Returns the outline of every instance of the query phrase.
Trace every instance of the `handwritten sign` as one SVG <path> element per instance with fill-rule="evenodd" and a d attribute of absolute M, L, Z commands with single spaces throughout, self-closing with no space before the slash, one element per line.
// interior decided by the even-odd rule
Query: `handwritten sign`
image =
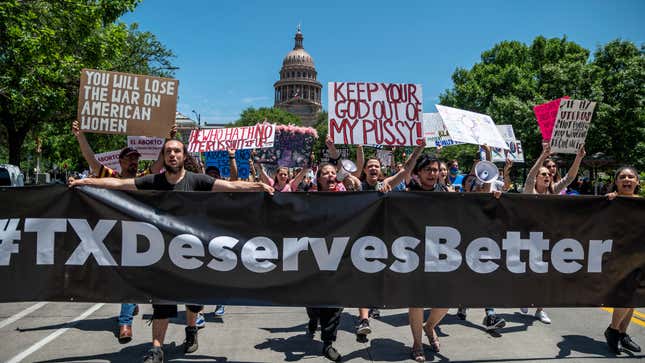
<path fill-rule="evenodd" d="M 596 103 L 592 101 L 582 100 L 563 99 L 560 104 L 551 140 L 551 151 L 554 153 L 564 153 L 575 154 L 585 141 Z"/>
<path fill-rule="evenodd" d="M 515 163 L 524 163 L 524 155 L 521 143 L 520 141 L 516 139 L 512 125 L 497 125 L 498 130 L 508 145 L 508 149 L 506 150 L 499 148 L 491 147 L 492 155 L 492 162 L 505 162 L 507 157 Z"/>
<path fill-rule="evenodd" d="M 134 148 L 141 154 L 140 160 L 157 160 L 164 143 L 166 139 L 162 138 L 140 136 L 127 136 L 127 143 L 129 147 Z"/>
<path fill-rule="evenodd" d="M 422 130 L 422 88 L 420 84 L 407 84 L 356 82 L 328 82 L 328 128 L 331 138 L 336 144 L 417 146 L 421 144 L 423 139 Z"/>
<path fill-rule="evenodd" d="M 465 143 L 479 145 L 485 144 L 494 147 L 507 149 L 508 147 L 490 116 L 469 111 L 449 107 L 440 105 L 435 105 L 440 115 L 453 140 Z"/>
<path fill-rule="evenodd" d="M 98 133 L 138 135 L 164 137 L 168 133 L 175 121 L 175 117 L 178 91 L 178 81 L 173 79 L 116 72 L 111 72 L 89 69 L 81 70 L 77 117 L 80 123 L 80 129 L 87 132 Z"/>
<path fill-rule="evenodd" d="M 542 134 L 543 140 L 550 141 L 553 131 L 553 129 L 557 115 L 558 110 L 562 99 L 569 99 L 569 96 L 564 96 L 564 97 L 556 99 L 546 103 L 539 105 L 534 106 L 533 109 L 539 126 Z"/>
<path fill-rule="evenodd" d="M 423 113 L 423 133 L 427 147 L 435 147 L 442 146 L 442 147 L 461 144 L 460 142 L 456 142 L 451 138 L 447 129 L 444 124 L 439 113 Z"/>
<path fill-rule="evenodd" d="M 206 166 L 214 166 L 218 167 L 221 176 L 225 178 L 230 177 L 230 160 L 228 151 L 222 150 L 217 151 L 204 152 L 206 162 L 205 163 Z M 250 172 L 250 159 L 251 151 L 246 149 L 244 150 L 236 150 L 235 154 L 235 158 L 238 171 L 238 179 L 248 179 Z"/>
<path fill-rule="evenodd" d="M 99 163 L 103 165 L 120 173 L 121 171 L 121 167 L 119 161 L 119 157 L 121 150 L 115 150 L 117 151 L 112 151 L 96 154 L 94 155 Z M 98 170 L 93 170 L 94 173 L 98 173 Z"/>
<path fill-rule="evenodd" d="M 269 148 L 274 146 L 275 132 L 275 124 L 263 123 L 252 126 L 229 128 L 206 129 L 192 130 L 189 140 L 188 150 L 192 152 L 201 152 L 232 149 L 236 150 L 240 149 Z"/>

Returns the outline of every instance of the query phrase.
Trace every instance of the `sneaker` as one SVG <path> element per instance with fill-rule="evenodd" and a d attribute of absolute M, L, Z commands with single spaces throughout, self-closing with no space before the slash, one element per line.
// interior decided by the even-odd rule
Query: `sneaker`
<path fill-rule="evenodd" d="M 198 328 L 196 327 L 192 327 L 188 326 L 185 328 L 186 336 L 184 343 L 184 352 L 187 353 L 191 353 L 195 352 L 198 348 Z"/>
<path fill-rule="evenodd" d="M 202 312 L 199 312 L 197 315 L 195 325 L 198 329 L 200 329 L 204 328 L 206 323 L 205 318 Z"/>
<path fill-rule="evenodd" d="M 306 332 L 309 337 L 313 338 L 317 329 L 318 325 L 318 321 L 313 319 L 310 319 L 307 325 L 307 332 Z"/>
<path fill-rule="evenodd" d="M 161 347 L 153 347 L 147 352 L 143 359 L 143 363 L 163 363 L 164 361 L 164 355 L 163 351 Z"/>
<path fill-rule="evenodd" d="M 462 320 L 466 320 L 467 314 L 467 308 L 458 308 L 457 313 L 456 315 L 458 319 Z"/>
<path fill-rule="evenodd" d="M 525 308 L 520 308 L 521 313 L 524 314 L 528 314 L 528 308 L 523 307 Z"/>
<path fill-rule="evenodd" d="M 488 315 L 484 317 L 483 324 L 485 327 L 487 331 L 498 329 L 505 327 L 506 323 L 504 319 L 500 318 L 493 314 L 494 315 Z"/>
<path fill-rule="evenodd" d="M 357 327 L 356 334 L 359 335 L 367 335 L 371 333 L 371 329 L 369 323 L 370 322 L 366 319 L 362 319 Z"/>
<path fill-rule="evenodd" d="M 634 352 L 641 352 L 641 347 L 633 341 L 629 335 L 625 333 L 620 333 L 620 345 L 625 349 Z"/>
<path fill-rule="evenodd" d="M 605 330 L 604 334 L 608 346 L 610 351 L 615 354 L 619 355 L 620 351 L 618 345 L 621 338 L 619 331 L 610 327 L 609 327 Z"/>
<path fill-rule="evenodd" d="M 214 315 L 217 317 L 221 317 L 225 315 L 225 309 L 224 305 L 217 305 L 215 311 L 214 310 Z"/>
<path fill-rule="evenodd" d="M 369 310 L 369 317 L 375 319 L 380 318 L 380 310 L 376 308 L 373 308 Z"/>
<path fill-rule="evenodd" d="M 325 343 L 323 347 L 323 355 L 328 359 L 335 362 L 340 362 L 342 358 L 342 357 L 338 351 L 333 347 L 331 343 Z"/>
<path fill-rule="evenodd" d="M 547 324 L 551 324 L 551 320 L 548 316 L 545 311 L 541 310 L 539 310 L 535 312 L 535 317 L 543 323 Z"/>

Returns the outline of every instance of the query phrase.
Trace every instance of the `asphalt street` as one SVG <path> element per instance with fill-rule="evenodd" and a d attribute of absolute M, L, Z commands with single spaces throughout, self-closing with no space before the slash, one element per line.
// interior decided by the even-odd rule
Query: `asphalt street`
<path fill-rule="evenodd" d="M 483 309 L 469 309 L 467 321 L 457 319 L 453 308 L 438 328 L 441 344 L 441 353 L 433 353 L 424 337 L 427 360 L 438 362 L 582 362 L 645 361 L 645 354 L 624 352 L 617 356 L 609 353 L 603 335 L 612 315 L 606 309 L 596 308 L 556 309 L 546 309 L 554 322 L 548 326 L 533 318 L 534 308 L 526 316 L 518 310 L 504 309 L 498 310 L 498 315 L 508 321 L 506 327 L 493 333 L 486 332 L 482 325 Z M 120 344 L 116 338 L 119 305 L 86 303 L 31 303 L 0 303 L 0 361 L 9 363 L 28 362 L 139 362 L 150 345 L 151 328 L 146 324 L 151 315 L 151 305 L 143 305 L 133 324 L 134 339 L 126 344 Z M 304 308 L 227 306 L 223 319 L 214 317 L 214 307 L 206 307 L 207 325 L 199 334 L 199 350 L 192 354 L 183 354 L 182 345 L 184 337 L 184 315 L 182 307 L 178 318 L 171 321 L 164 348 L 167 362 L 327 362 L 320 354 L 322 347 L 319 331 L 313 340 L 304 334 L 307 318 Z M 411 337 L 406 309 L 382 310 L 382 317 L 371 321 L 372 331 L 368 341 L 358 341 L 354 333 L 357 310 L 352 308 L 344 311 L 338 338 L 335 346 L 348 362 L 410 362 Z M 641 346 L 645 346 L 645 312 L 641 308 L 634 318 L 628 332 Z"/>

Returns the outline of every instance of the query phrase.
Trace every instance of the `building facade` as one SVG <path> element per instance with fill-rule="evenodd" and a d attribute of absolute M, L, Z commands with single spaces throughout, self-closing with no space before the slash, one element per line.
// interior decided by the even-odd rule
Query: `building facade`
<path fill-rule="evenodd" d="M 295 37 L 295 47 L 284 57 L 282 67 L 280 71 L 280 78 L 274 85 L 275 94 L 274 107 L 282 109 L 299 117 L 305 126 L 311 126 L 316 122 L 318 113 L 322 110 L 321 99 L 322 85 L 317 79 L 317 72 L 312 58 L 309 53 L 304 50 L 303 43 L 303 35 L 299 25 Z"/>

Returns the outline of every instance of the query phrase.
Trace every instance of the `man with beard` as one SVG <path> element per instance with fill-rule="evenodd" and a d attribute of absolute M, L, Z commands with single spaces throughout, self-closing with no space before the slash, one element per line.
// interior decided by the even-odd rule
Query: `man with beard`
<path fill-rule="evenodd" d="M 197 174 L 184 169 L 184 163 L 188 154 L 186 146 L 178 140 L 168 140 L 164 143 L 162 151 L 165 172 L 158 174 L 152 174 L 141 177 L 121 179 L 117 178 L 88 178 L 70 181 L 69 187 L 85 185 L 110 189 L 125 190 L 159 190 L 192 191 L 237 192 L 265 191 L 273 194 L 274 188 L 260 182 L 228 181 L 216 179 L 204 174 Z M 160 363 L 164 361 L 162 348 L 170 317 L 177 317 L 177 305 L 159 305 L 153 304 L 153 345 L 144 358 L 144 363 Z M 186 353 L 192 353 L 198 349 L 196 320 L 197 314 L 202 308 L 201 306 L 188 305 L 186 311 L 186 339 L 184 343 L 184 349 Z"/>

